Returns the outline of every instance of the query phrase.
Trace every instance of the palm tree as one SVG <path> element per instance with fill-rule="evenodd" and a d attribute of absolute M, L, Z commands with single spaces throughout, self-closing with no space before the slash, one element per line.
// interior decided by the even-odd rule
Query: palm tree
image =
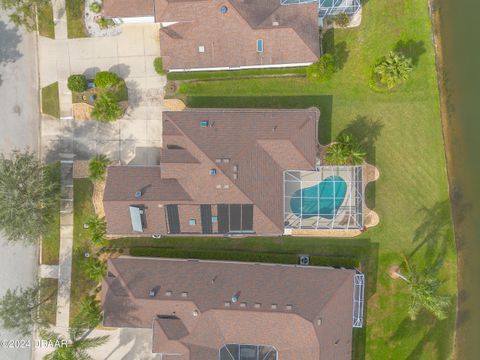
<path fill-rule="evenodd" d="M 93 328 L 97 326 L 100 322 L 102 318 L 101 314 L 101 310 L 100 303 L 92 296 L 85 296 L 81 301 L 79 311 L 79 317 L 75 319 L 76 325 L 85 327 L 89 328 Z"/>
<path fill-rule="evenodd" d="M 405 266 L 408 273 L 408 276 L 401 274 L 398 268 L 393 271 L 393 275 L 398 278 L 402 279 L 408 286 L 411 295 L 408 313 L 413 321 L 414 320 L 423 307 L 440 320 L 447 318 L 447 309 L 450 303 L 450 297 L 446 295 L 441 295 L 437 293 L 441 284 L 439 280 L 434 275 L 433 271 L 423 273 L 419 273 L 413 265 L 410 265 L 406 257 L 403 255 Z"/>
<path fill-rule="evenodd" d="M 56 347 L 54 351 L 43 358 L 46 360 L 94 360 L 87 352 L 88 349 L 98 347 L 104 344 L 108 341 L 109 336 L 103 336 L 90 338 L 86 338 L 90 332 L 90 330 L 75 325 L 69 329 L 68 337 L 61 335 L 51 331 L 42 330 L 40 333 L 42 338 L 50 342 L 62 344 L 62 346 Z"/>
<path fill-rule="evenodd" d="M 388 55 L 378 64 L 376 66 L 374 70 L 374 76 L 376 76 L 379 82 L 384 85 L 389 89 L 394 87 L 404 81 L 408 79 L 409 74 L 413 70 L 412 60 L 397 52 L 390 51 Z"/>
<path fill-rule="evenodd" d="M 101 94 L 95 102 L 91 115 L 94 118 L 101 122 L 109 122 L 117 120 L 122 114 L 122 110 L 119 105 L 114 95 L 110 93 L 106 92 L 106 93 Z"/>
<path fill-rule="evenodd" d="M 97 245 L 104 245 L 106 242 L 105 236 L 106 234 L 106 229 L 107 225 L 104 217 L 101 218 L 96 215 L 92 215 L 87 218 L 86 223 L 88 227 L 89 233 L 90 233 L 92 242 Z"/>
<path fill-rule="evenodd" d="M 90 160 L 89 165 L 90 179 L 95 182 L 96 181 L 104 180 L 105 178 L 106 171 L 107 167 L 110 163 L 110 161 L 106 155 L 100 154 L 94 157 Z"/>
<path fill-rule="evenodd" d="M 106 263 L 96 258 L 89 258 L 85 260 L 85 261 L 82 265 L 83 270 L 85 274 L 86 275 L 91 279 L 96 282 L 100 282 L 106 274 L 107 272 L 107 267 Z"/>
<path fill-rule="evenodd" d="M 348 134 L 342 133 L 337 138 L 336 142 L 330 145 L 327 149 L 325 158 L 328 163 L 334 165 L 358 165 L 362 164 L 365 158 L 366 153 L 356 139 L 352 135 Z"/>

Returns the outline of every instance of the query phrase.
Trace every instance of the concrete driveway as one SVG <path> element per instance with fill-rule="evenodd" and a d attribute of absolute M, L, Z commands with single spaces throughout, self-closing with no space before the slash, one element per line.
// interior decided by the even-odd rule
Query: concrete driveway
<path fill-rule="evenodd" d="M 115 37 L 57 40 L 41 38 L 39 43 L 40 61 L 40 81 L 43 87 L 56 81 L 65 82 L 70 74 L 81 73 L 92 79 L 97 71 L 111 70 L 126 80 L 129 94 L 129 107 L 124 117 L 116 122 L 108 124 L 102 124 L 95 121 L 78 121 L 67 119 L 56 120 L 44 119 L 42 123 L 42 144 L 44 157 L 49 161 L 57 160 L 67 154 L 74 154 L 76 159 L 88 159 L 97 154 L 106 154 L 111 160 L 119 160 L 125 165 L 132 161 L 146 164 L 155 163 L 162 136 L 161 117 L 163 98 L 163 89 L 167 77 L 156 74 L 153 65 L 154 58 L 160 55 L 158 24 L 131 24 L 123 26 L 122 33 Z M 70 92 L 63 90 L 59 85 L 61 102 L 67 107 L 71 96 Z M 145 149 L 149 155 L 145 158 L 144 151 L 136 152 L 137 148 Z M 139 161 L 139 154 L 146 159 Z"/>
<path fill-rule="evenodd" d="M 102 330 L 94 330 L 88 337 L 92 337 L 108 335 L 109 337 L 108 342 L 104 345 L 94 349 L 89 350 L 89 353 L 93 359 L 104 360 L 147 360 L 156 359 L 161 360 L 160 355 L 156 355 L 152 354 L 152 329 L 134 329 L 124 328 L 126 329 Z M 35 351 L 35 359 L 41 359 L 54 349 L 37 348 Z"/>

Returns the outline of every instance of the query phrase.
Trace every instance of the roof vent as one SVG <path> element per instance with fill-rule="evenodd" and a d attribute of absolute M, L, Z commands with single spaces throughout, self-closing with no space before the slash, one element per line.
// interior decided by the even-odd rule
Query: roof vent
<path fill-rule="evenodd" d="M 224 5 L 220 7 L 220 13 L 222 14 L 226 14 L 228 11 L 228 7 Z"/>
<path fill-rule="evenodd" d="M 197 317 L 199 314 L 198 310 L 195 309 L 195 311 L 194 309 L 192 313 L 194 317 Z"/>
<path fill-rule="evenodd" d="M 291 304 L 287 304 L 285 307 L 286 310 L 292 310 L 293 306 Z"/>
<path fill-rule="evenodd" d="M 165 295 L 168 296 L 172 296 L 172 290 L 171 292 L 170 290 L 166 292 Z"/>
<path fill-rule="evenodd" d="M 216 175 L 217 172 L 215 168 L 213 168 L 209 170 L 209 175 L 213 176 Z"/>
<path fill-rule="evenodd" d="M 135 194 L 135 198 L 138 199 L 142 197 L 142 191 L 136 191 Z"/>
<path fill-rule="evenodd" d="M 188 296 L 188 292 L 182 292 L 181 295 L 183 297 L 187 297 Z"/>
<path fill-rule="evenodd" d="M 278 305 L 276 304 L 271 304 L 271 308 L 275 310 L 276 308 L 277 310 Z"/>
<path fill-rule="evenodd" d="M 225 301 L 224 304 L 225 307 L 230 307 L 230 302 L 229 301 Z"/>
<path fill-rule="evenodd" d="M 232 303 L 236 303 L 238 301 L 239 297 L 239 293 L 238 292 L 232 296 L 231 301 Z"/>
<path fill-rule="evenodd" d="M 254 308 L 258 308 L 257 309 L 261 307 L 261 304 L 259 303 L 255 303 L 254 306 Z"/>
<path fill-rule="evenodd" d="M 200 126 L 201 128 L 205 128 L 208 127 L 209 122 L 207 121 L 209 120 L 204 120 L 200 122 Z"/>
<path fill-rule="evenodd" d="M 279 22 L 277 21 L 273 21 L 272 25 L 275 26 L 279 26 Z"/>
<path fill-rule="evenodd" d="M 151 290 L 150 288 L 148 295 L 150 298 L 154 298 L 155 297 L 157 293 L 157 289 L 156 288 L 152 288 Z"/>
<path fill-rule="evenodd" d="M 241 302 L 240 305 L 241 308 L 246 308 L 247 304 L 246 302 Z"/>

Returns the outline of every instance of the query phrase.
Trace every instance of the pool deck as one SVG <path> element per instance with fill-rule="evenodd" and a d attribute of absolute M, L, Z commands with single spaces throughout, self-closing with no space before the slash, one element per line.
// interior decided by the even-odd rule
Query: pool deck
<path fill-rule="evenodd" d="M 352 229 L 348 230 L 334 229 L 291 229 L 290 235 L 295 236 L 335 237 L 354 237 L 359 235 L 366 231 L 369 228 L 378 225 L 379 221 L 379 217 L 376 212 L 364 205 L 363 211 L 364 213 L 364 229 Z M 364 180 L 364 190 L 369 183 L 377 180 L 380 175 L 379 170 L 373 165 L 365 163 L 363 166 Z"/>

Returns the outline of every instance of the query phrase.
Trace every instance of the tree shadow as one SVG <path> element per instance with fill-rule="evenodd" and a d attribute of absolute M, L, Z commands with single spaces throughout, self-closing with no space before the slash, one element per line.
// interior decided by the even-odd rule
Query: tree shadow
<path fill-rule="evenodd" d="M 375 164 L 376 157 L 375 145 L 382 131 L 384 124 L 381 120 L 374 120 L 362 115 L 358 115 L 355 119 L 348 124 L 341 132 L 341 134 L 350 134 L 354 136 L 360 143 L 366 152 L 367 154 L 366 159 L 368 163 Z"/>
<path fill-rule="evenodd" d="M 22 39 L 21 35 L 16 28 L 7 27 L 6 23 L 0 20 L 0 64 L 3 65 L 17 61 L 23 55 L 17 50 L 18 46 Z"/>
<path fill-rule="evenodd" d="M 416 228 L 412 242 L 418 244 L 409 255 L 409 258 L 413 257 L 418 251 L 424 247 L 426 247 L 425 256 L 427 260 L 436 254 L 435 250 L 439 250 L 442 255 L 446 250 L 448 240 L 453 236 L 452 231 L 452 225 L 450 211 L 450 203 L 448 199 L 435 203 L 431 208 L 424 207 L 418 210 L 416 214 L 419 217 L 423 217 L 423 222 Z"/>
<path fill-rule="evenodd" d="M 406 57 L 412 59 L 412 63 L 415 67 L 418 63 L 419 59 L 422 54 L 426 52 L 424 41 L 416 41 L 411 39 L 409 40 L 401 40 L 396 43 L 394 50 L 402 54 Z"/>
<path fill-rule="evenodd" d="M 347 49 L 347 45 L 346 41 L 342 41 L 338 43 L 335 43 L 335 29 L 331 28 L 323 34 L 321 38 L 323 54 L 330 54 L 334 56 L 335 60 L 336 70 L 342 70 L 349 57 L 349 50 Z"/>

